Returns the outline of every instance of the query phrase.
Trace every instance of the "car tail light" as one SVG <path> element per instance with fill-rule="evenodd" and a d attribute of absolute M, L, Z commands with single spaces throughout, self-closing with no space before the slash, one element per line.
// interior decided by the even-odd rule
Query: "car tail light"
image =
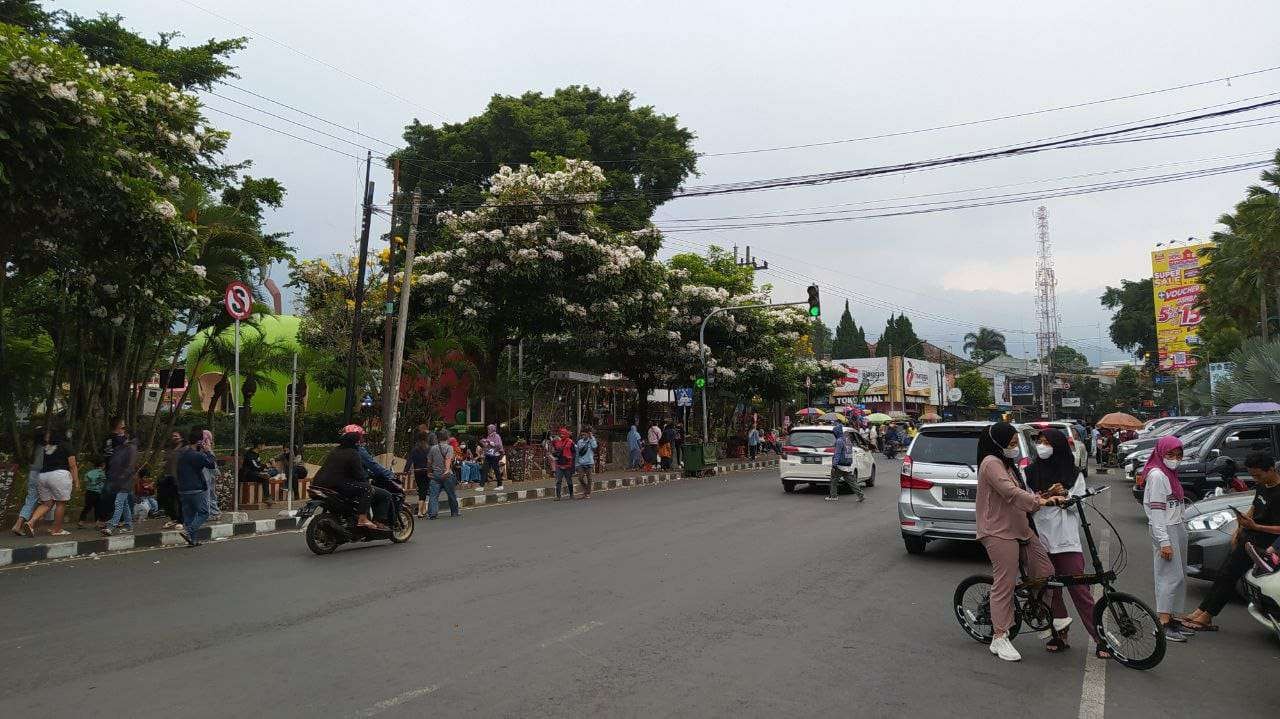
<path fill-rule="evenodd" d="M 904 456 L 900 473 L 900 485 L 902 489 L 929 489 L 933 487 L 933 483 L 927 480 L 914 478 L 912 475 L 913 469 L 913 462 L 910 456 Z"/>
<path fill-rule="evenodd" d="M 828 448 L 823 448 L 820 450 L 824 453 L 830 454 L 834 454 L 836 448 L 832 447 L 826 447 Z"/>
<path fill-rule="evenodd" d="M 788 446 L 782 446 L 782 454 L 784 458 L 791 454 L 798 454 L 799 450 L 797 446 Z"/>

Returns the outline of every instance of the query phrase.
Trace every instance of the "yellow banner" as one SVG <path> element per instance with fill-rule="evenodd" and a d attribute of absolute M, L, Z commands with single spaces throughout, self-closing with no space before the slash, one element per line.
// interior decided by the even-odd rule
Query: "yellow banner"
<path fill-rule="evenodd" d="M 1159 366 L 1161 371 L 1174 372 L 1195 367 L 1198 360 L 1189 354 L 1198 343 L 1197 328 L 1203 318 L 1196 306 L 1201 290 L 1200 275 L 1209 258 L 1200 257 L 1200 251 L 1210 246 L 1210 242 L 1193 245 L 1157 250 L 1152 253 L 1154 308 Z"/>

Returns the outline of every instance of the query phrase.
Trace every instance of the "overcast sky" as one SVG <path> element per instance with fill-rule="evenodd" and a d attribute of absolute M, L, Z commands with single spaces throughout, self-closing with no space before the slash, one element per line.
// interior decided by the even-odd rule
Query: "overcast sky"
<path fill-rule="evenodd" d="M 249 34 L 250 47 L 234 57 L 242 87 L 393 143 L 412 117 L 427 123 L 464 120 L 481 111 L 491 96 L 585 83 L 611 93 L 626 89 L 696 132 L 699 152 L 715 153 L 861 137 L 970 121 L 1181 85 L 1280 65 L 1273 29 L 1280 26 L 1280 3 L 1194 1 L 1049 3 L 919 0 L 909 3 L 833 2 L 505 2 L 181 0 L 110 0 L 53 4 L 83 14 L 116 12 L 142 33 L 179 29 L 190 42 Z M 871 339 L 878 336 L 890 311 L 906 311 L 921 337 L 959 351 L 963 334 L 981 323 L 1007 330 L 1011 354 L 1034 353 L 1035 201 L 956 211 L 813 225 L 671 235 L 670 252 L 708 244 L 748 246 L 777 270 L 761 274 L 786 298 L 802 299 L 808 280 L 821 284 L 825 318 L 834 325 L 845 297 Z M 1277 124 L 1190 137 L 1065 150 L 883 178 L 721 197 L 678 199 L 659 209 L 655 221 L 773 212 L 1042 181 L 1010 188 L 871 204 L 897 205 L 1083 184 L 1262 159 L 1280 146 Z M 1104 336 L 1108 315 L 1096 301 L 1104 286 L 1150 274 L 1149 252 L 1157 242 L 1207 236 L 1257 175 L 1257 170 L 1140 188 L 1046 200 L 1059 286 L 1062 338 L 1093 361 L 1123 357 Z M 1005 145 L 1280 92 L 1280 70 L 1184 90 L 948 130 L 804 149 L 703 158 L 694 185 L 892 164 Z M 228 160 L 253 159 L 253 174 L 275 176 L 289 189 L 286 206 L 271 218 L 272 229 L 290 230 L 302 256 L 325 256 L 354 246 L 360 179 L 356 161 L 211 111 L 212 122 L 233 132 Z M 314 134 L 215 96 L 207 104 L 359 155 L 363 149 Z M 225 88 L 218 93 L 283 114 L 265 101 Z M 1089 178 L 1057 179 L 1169 163 L 1188 163 Z M 390 192 L 390 174 L 374 168 L 379 199 Z M 314 125 L 367 146 L 369 141 L 312 121 Z"/>

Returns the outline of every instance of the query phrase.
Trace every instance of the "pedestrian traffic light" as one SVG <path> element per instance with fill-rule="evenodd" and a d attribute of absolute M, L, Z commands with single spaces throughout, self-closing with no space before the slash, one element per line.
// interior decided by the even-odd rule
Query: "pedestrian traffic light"
<path fill-rule="evenodd" d="M 695 386 L 700 389 L 704 388 L 706 384 L 706 380 L 702 377 L 695 378 Z"/>
<path fill-rule="evenodd" d="M 812 317 L 820 317 L 820 311 L 819 290 L 817 285 L 810 285 L 807 289 L 808 293 L 809 315 Z"/>

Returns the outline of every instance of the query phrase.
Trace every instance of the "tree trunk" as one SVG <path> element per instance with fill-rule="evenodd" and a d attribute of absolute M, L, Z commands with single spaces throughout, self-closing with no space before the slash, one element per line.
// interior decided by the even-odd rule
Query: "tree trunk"
<path fill-rule="evenodd" d="M 22 457 L 24 449 L 18 427 L 16 411 L 16 397 L 13 391 L 12 376 L 7 373 L 0 373 L 0 402 L 5 428 L 10 434 L 15 457 Z M 7 273 L 5 269 L 8 256 L 0 254 L 0 367 L 7 367 L 7 333 L 5 328 L 6 306 L 5 291 L 7 283 Z M 4 502 L 0 509 L 8 508 L 8 497 L 2 497 L 0 501 Z"/>
<path fill-rule="evenodd" d="M 187 378 L 187 382 L 181 397 L 175 402 L 171 401 L 169 407 L 169 417 L 165 432 L 166 438 L 173 430 L 178 416 L 192 385 L 191 378 Z M 189 333 L 192 327 L 188 325 L 178 342 L 169 366 L 170 377 L 176 369 L 182 350 L 190 340 Z M 144 464 L 150 464 L 157 449 L 159 422 L 153 422 L 151 435 L 147 443 L 147 454 Z M 205 342 L 192 367 L 196 367 L 203 358 L 210 343 Z"/>
<path fill-rule="evenodd" d="M 636 386 L 638 394 L 637 401 L 637 411 L 639 419 L 639 424 L 637 428 L 642 433 L 646 432 L 649 425 L 649 411 L 647 399 L 653 387 L 653 382 L 641 379 L 632 380 Z"/>
<path fill-rule="evenodd" d="M 1264 278 L 1264 273 L 1259 272 L 1258 281 L 1261 326 L 1260 327 L 1261 338 L 1264 343 L 1269 341 L 1267 297 Z"/>

